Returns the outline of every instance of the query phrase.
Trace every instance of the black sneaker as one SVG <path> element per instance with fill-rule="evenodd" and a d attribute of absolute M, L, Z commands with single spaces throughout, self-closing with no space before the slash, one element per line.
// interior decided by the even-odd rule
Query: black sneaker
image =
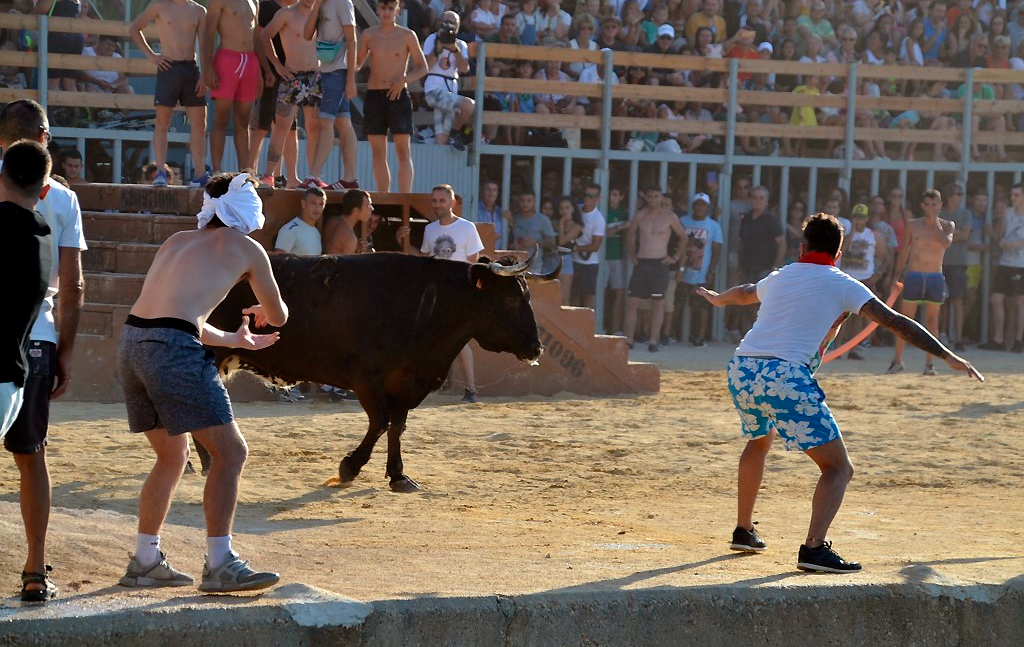
<path fill-rule="evenodd" d="M 480 402 L 476 391 L 468 388 L 464 388 L 464 396 L 461 402 L 466 404 L 470 404 Z"/>
<path fill-rule="evenodd" d="M 990 341 L 984 343 L 979 345 L 977 349 L 985 350 L 998 351 L 1002 351 L 1006 349 L 1003 343 L 990 340 Z"/>
<path fill-rule="evenodd" d="M 1013 353 L 1024 353 L 1024 340 L 1017 340 L 1013 345 L 1011 351 Z"/>
<path fill-rule="evenodd" d="M 730 546 L 730 550 L 746 552 L 760 552 L 764 551 L 766 547 L 766 542 L 758 535 L 756 527 L 749 531 L 741 527 L 737 527 L 733 532 L 732 542 Z"/>
<path fill-rule="evenodd" d="M 799 547 L 797 568 L 805 571 L 835 573 L 846 573 L 859 571 L 863 568 L 859 562 L 848 562 L 839 556 L 831 547 L 831 542 L 825 541 L 823 545 L 815 549 L 808 548 L 805 544 Z"/>

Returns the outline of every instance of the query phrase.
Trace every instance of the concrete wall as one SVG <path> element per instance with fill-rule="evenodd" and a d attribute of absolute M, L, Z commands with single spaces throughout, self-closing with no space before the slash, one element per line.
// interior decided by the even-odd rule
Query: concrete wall
<path fill-rule="evenodd" d="M 326 645 L 372 647 L 428 646 L 433 647 L 570 647 L 677 647 L 689 644 L 704 647 L 766 646 L 883 647 L 1013 647 L 1024 643 L 1024 579 L 1019 577 L 1002 585 L 946 586 L 919 584 L 843 586 L 840 578 L 810 575 L 822 584 L 781 587 L 720 587 L 601 592 L 548 593 L 510 597 L 444 598 L 359 603 L 301 585 L 281 586 L 263 598 L 199 597 L 110 611 L 102 610 L 103 597 L 82 605 L 81 616 L 57 606 L 0 610 L 0 644 L 15 646 L 45 645 L 116 646 L 206 644 L 269 646 Z"/>

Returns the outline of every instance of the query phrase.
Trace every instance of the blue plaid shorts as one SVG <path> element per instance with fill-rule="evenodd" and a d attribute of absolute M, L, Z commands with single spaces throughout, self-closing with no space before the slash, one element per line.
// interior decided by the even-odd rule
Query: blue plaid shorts
<path fill-rule="evenodd" d="M 743 435 L 749 439 L 757 439 L 775 430 L 782 439 L 787 450 L 805 451 L 842 437 L 838 425 L 825 401 L 825 395 L 814 378 L 810 367 L 799 363 L 773 358 L 749 357 L 733 357 L 727 368 L 729 390 L 740 418 Z"/>

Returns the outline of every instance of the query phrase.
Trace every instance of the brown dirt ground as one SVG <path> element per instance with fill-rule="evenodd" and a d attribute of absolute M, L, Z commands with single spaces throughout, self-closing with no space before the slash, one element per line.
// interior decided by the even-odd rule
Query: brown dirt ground
<path fill-rule="evenodd" d="M 340 460 L 364 434 L 365 416 L 356 404 L 241 404 L 235 410 L 251 448 L 235 528 L 237 549 L 257 567 L 280 570 L 284 582 L 302 582 L 360 599 L 700 586 L 822 583 L 825 576 L 804 576 L 795 571 L 795 551 L 805 535 L 816 471 L 809 458 L 774 448 L 756 514 L 770 550 L 751 558 L 729 552 L 725 545 L 734 524 L 735 467 L 742 442 L 724 383 L 724 365 L 732 349 L 720 343 L 704 349 L 673 347 L 655 356 L 642 351 L 633 359 L 656 360 L 664 367 L 659 395 L 599 399 L 565 394 L 558 398 L 490 398 L 477 405 L 460 405 L 452 394 L 434 394 L 411 415 L 403 449 L 407 472 L 425 488 L 421 495 L 392 494 L 383 476 L 384 442 L 351 489 L 328 487 Z M 865 562 L 863 573 L 827 580 L 852 585 L 926 580 L 946 584 L 1000 583 L 1024 572 L 1024 515 L 1019 477 L 1024 471 L 1024 385 L 1021 355 L 969 352 L 990 379 L 983 385 L 942 372 L 936 379 L 920 376 L 921 354 L 910 351 L 907 374 L 880 377 L 891 350 L 870 349 L 867 362 L 838 361 L 822 370 L 821 381 L 844 432 L 857 473 L 830 536 L 842 555 Z M 153 459 L 144 439 L 127 434 L 123 404 L 57 402 L 49 452 L 55 494 L 48 555 L 64 598 L 87 593 L 172 600 L 195 591 L 129 592 L 114 586 L 134 545 L 136 496 Z M 162 537 L 174 565 L 199 578 L 205 548 L 201 504 L 204 479 L 197 475 L 183 478 Z M 13 461 L 2 460 L 0 470 L 0 580 L 10 602 L 25 555 Z"/>

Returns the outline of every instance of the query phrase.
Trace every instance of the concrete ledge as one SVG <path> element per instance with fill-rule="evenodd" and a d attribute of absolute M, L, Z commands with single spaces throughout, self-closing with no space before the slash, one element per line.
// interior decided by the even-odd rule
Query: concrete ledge
<path fill-rule="evenodd" d="M 623 647 L 628 645 L 730 647 L 740 644 L 787 647 L 801 645 L 897 647 L 1018 646 L 1024 633 L 1024 578 L 1018 577 L 1001 585 L 946 586 L 918 583 L 846 587 L 840 579 L 822 575 L 822 584 L 775 587 L 718 587 L 601 592 L 576 592 L 470 598 L 426 598 L 361 603 L 301 584 L 286 585 L 258 597 L 193 597 L 156 601 L 138 597 L 105 599 L 102 593 L 59 600 L 49 605 L 0 608 L 0 644 L 15 646 L 66 644 L 88 646 L 212 644 L 270 646 L 331 644 L 373 647 L 425 646 L 536 647 L 552 646 Z"/>

